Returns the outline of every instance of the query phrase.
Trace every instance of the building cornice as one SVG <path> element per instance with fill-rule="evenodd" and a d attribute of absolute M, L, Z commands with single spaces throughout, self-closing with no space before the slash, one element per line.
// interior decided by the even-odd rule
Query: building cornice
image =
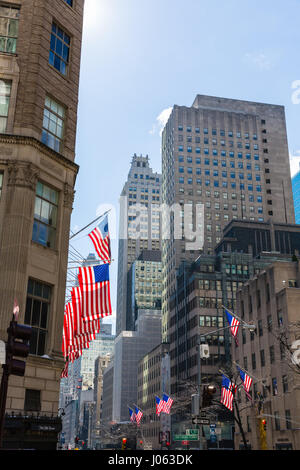
<path fill-rule="evenodd" d="M 72 170 L 77 175 L 79 168 L 77 164 L 63 156 L 63 155 L 53 150 L 44 144 L 34 137 L 28 136 L 16 135 L 0 134 L 0 144 L 7 144 L 26 145 L 30 145 L 49 157 L 53 160 L 62 165 L 66 168 Z"/>

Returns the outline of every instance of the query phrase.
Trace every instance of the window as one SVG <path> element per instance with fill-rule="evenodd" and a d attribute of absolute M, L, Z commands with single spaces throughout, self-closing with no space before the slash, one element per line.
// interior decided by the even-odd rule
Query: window
<path fill-rule="evenodd" d="M 260 350 L 260 355 L 261 367 L 264 367 L 265 365 L 265 355 L 264 350 Z"/>
<path fill-rule="evenodd" d="M 16 48 L 18 33 L 18 26 L 20 10 L 18 8 L 7 6 L 0 6 L 0 52 L 9 53 L 16 53 Z"/>
<path fill-rule="evenodd" d="M 40 244 L 51 248 L 55 248 L 55 241 L 57 221 L 58 199 L 58 192 L 42 183 L 38 181 L 37 185 L 34 214 L 33 235 L 32 240 Z"/>
<path fill-rule="evenodd" d="M 62 74 L 65 75 L 67 74 L 67 67 L 69 60 L 70 36 L 65 33 L 59 26 L 54 23 L 52 25 L 52 29 L 50 45 L 49 64 L 51 65 Z"/>
<path fill-rule="evenodd" d="M 35 411 L 37 412 L 41 410 L 41 401 L 40 390 L 25 389 L 25 394 L 24 411 Z"/>
<path fill-rule="evenodd" d="M 285 410 L 286 427 L 286 429 L 290 429 L 292 428 L 291 423 L 291 415 L 290 410 Z"/>
<path fill-rule="evenodd" d="M 282 381 L 283 391 L 284 393 L 288 392 L 288 379 L 286 375 L 283 375 L 282 377 Z"/>
<path fill-rule="evenodd" d="M 0 79 L 0 133 L 2 133 L 6 132 L 8 114 L 11 91 L 12 82 L 10 80 L 6 80 Z"/>
<path fill-rule="evenodd" d="M 251 356 L 252 364 L 252 369 L 255 370 L 256 368 L 256 357 L 254 352 Z"/>
<path fill-rule="evenodd" d="M 46 97 L 45 103 L 43 124 L 42 137 L 42 142 L 54 150 L 58 152 L 62 152 L 62 146 L 64 134 L 65 108 L 59 104 L 49 97 Z"/>
<path fill-rule="evenodd" d="M 0 172 L 0 200 L 1 198 L 2 189 L 3 183 L 3 172 Z"/>
<path fill-rule="evenodd" d="M 269 350 L 270 354 L 270 361 L 271 365 L 273 362 L 274 364 L 275 356 L 274 346 L 270 346 Z"/>
<path fill-rule="evenodd" d="M 277 380 L 276 378 L 272 378 L 272 392 L 273 396 L 276 396 L 278 393 Z"/>
<path fill-rule="evenodd" d="M 32 326 L 32 334 L 30 342 L 30 354 L 42 356 L 45 352 L 45 348 L 48 322 L 48 317 L 51 295 L 51 287 L 38 281 L 29 279 L 28 284 L 25 317 L 25 324 Z"/>

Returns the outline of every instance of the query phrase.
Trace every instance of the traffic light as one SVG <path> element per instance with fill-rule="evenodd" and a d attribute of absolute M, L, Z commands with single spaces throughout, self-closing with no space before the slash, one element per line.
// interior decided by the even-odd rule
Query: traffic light
<path fill-rule="evenodd" d="M 216 389 L 214 385 L 207 385 L 209 386 L 204 386 L 202 396 L 202 408 L 205 408 L 211 406 L 213 397 L 216 392 Z"/>
<path fill-rule="evenodd" d="M 13 320 L 7 330 L 8 336 L 6 365 L 8 374 L 20 376 L 24 376 L 26 364 L 26 362 L 15 359 L 14 356 L 25 358 L 29 355 L 30 347 L 29 343 L 31 336 L 32 332 L 32 328 L 30 326 L 17 324 L 17 322 Z"/>
<path fill-rule="evenodd" d="M 122 438 L 122 450 L 125 450 L 127 445 L 127 438 Z"/>
<path fill-rule="evenodd" d="M 263 419 L 262 422 L 262 426 L 264 431 L 268 430 L 267 429 L 267 424 L 265 419 Z"/>

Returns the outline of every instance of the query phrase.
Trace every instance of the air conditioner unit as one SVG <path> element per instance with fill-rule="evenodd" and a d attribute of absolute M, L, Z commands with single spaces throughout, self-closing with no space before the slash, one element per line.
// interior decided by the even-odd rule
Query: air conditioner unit
<path fill-rule="evenodd" d="M 208 344 L 204 344 L 200 345 L 200 358 L 205 359 L 210 357 L 209 351 L 209 347 Z"/>

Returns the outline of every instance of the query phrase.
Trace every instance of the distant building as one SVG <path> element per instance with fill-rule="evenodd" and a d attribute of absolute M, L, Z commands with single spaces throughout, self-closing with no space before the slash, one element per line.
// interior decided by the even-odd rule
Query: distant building
<path fill-rule="evenodd" d="M 95 406 L 93 418 L 92 423 L 92 436 L 91 440 L 93 448 L 97 448 L 100 445 L 101 441 L 100 435 L 101 423 L 102 400 L 103 398 L 103 375 L 105 370 L 110 363 L 112 356 L 109 354 L 105 356 L 100 356 L 96 359 L 95 364 L 94 387 L 94 398 Z"/>
<path fill-rule="evenodd" d="M 294 201 L 295 215 L 295 220 L 297 224 L 300 224 L 300 170 L 292 179 L 293 197 Z"/>
<path fill-rule="evenodd" d="M 92 341 L 88 349 L 83 350 L 82 356 L 77 360 L 80 365 L 80 370 L 79 374 L 82 379 L 82 390 L 85 390 L 89 388 L 94 388 L 95 367 L 95 363 L 98 357 L 101 356 L 113 355 L 114 349 L 114 345 L 115 337 L 112 333 L 112 325 L 102 323 L 100 332 L 96 336 L 95 340 Z"/>
<path fill-rule="evenodd" d="M 129 298 L 131 301 L 131 313 L 132 317 L 131 322 L 134 330 L 139 310 L 152 309 L 156 310 L 161 309 L 162 285 L 162 274 L 161 255 L 160 251 L 154 250 L 152 251 L 143 251 L 137 260 L 132 265 L 129 272 L 129 277 L 128 284 L 131 291 L 131 294 Z"/>
<path fill-rule="evenodd" d="M 143 423 L 143 431 L 144 441 L 145 441 L 141 447 L 143 448 L 144 444 L 152 449 L 161 449 L 162 445 L 166 444 L 166 439 L 162 439 L 162 427 L 161 422 L 162 416 L 158 417 L 156 413 L 156 407 L 155 396 L 162 398 L 162 394 L 168 391 L 163 388 L 164 381 L 162 376 L 163 372 L 162 367 L 162 359 L 169 351 L 169 345 L 164 343 L 157 346 L 144 356 L 141 359 L 138 364 L 137 391 L 137 403 L 141 410 L 142 409 L 144 414 Z M 169 442 L 172 440 L 170 434 L 168 437 Z"/>
<path fill-rule="evenodd" d="M 116 338 L 115 345 L 114 368 L 113 403 L 113 409 L 112 420 L 117 422 L 129 420 L 129 415 L 128 406 L 132 406 L 137 400 L 137 387 L 138 365 L 139 360 L 161 342 L 161 310 L 144 310 L 138 312 L 137 327 L 137 331 L 124 331 Z"/>
<path fill-rule="evenodd" d="M 102 396 L 101 419 L 101 425 L 106 431 L 110 429 L 110 425 L 112 421 L 113 403 L 113 389 L 114 367 L 114 357 L 105 370 L 104 369 L 103 376 L 103 391 Z M 101 437 L 107 438 L 107 434 L 104 432 Z"/>

